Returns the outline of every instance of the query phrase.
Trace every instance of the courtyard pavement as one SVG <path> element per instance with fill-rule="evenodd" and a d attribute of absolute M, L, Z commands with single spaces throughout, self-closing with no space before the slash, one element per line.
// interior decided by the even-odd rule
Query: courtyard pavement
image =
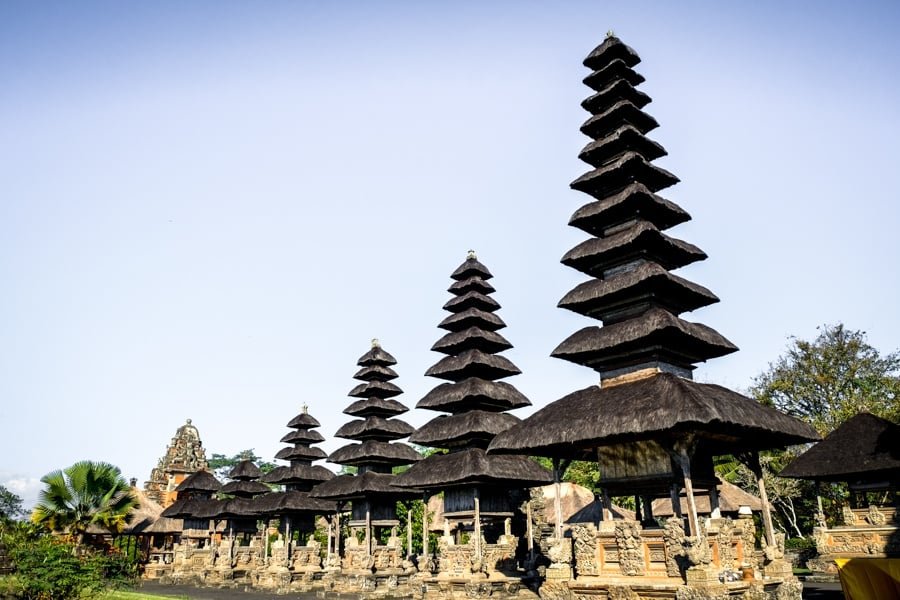
<path fill-rule="evenodd" d="M 177 597 L 186 597 L 192 600 L 283 600 L 287 598 L 302 598 L 312 600 L 318 597 L 315 593 L 280 595 L 263 591 L 239 588 L 234 589 L 204 588 L 186 585 L 165 585 L 155 582 L 147 581 L 142 583 L 138 591 Z M 803 600 L 845 600 L 839 583 L 804 583 Z M 343 598 L 353 598 L 348 595 Z"/>

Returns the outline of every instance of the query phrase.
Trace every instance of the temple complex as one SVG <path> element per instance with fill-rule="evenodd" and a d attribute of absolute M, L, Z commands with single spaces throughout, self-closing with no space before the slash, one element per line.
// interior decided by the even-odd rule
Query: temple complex
<path fill-rule="evenodd" d="M 651 99 L 635 88 L 645 79 L 632 68 L 640 62 L 637 53 L 611 34 L 583 62 L 592 72 L 583 80 L 594 92 L 582 105 L 591 114 L 580 130 L 592 139 L 578 155 L 592 168 L 570 185 L 592 199 L 573 213 L 570 224 L 591 236 L 564 255 L 562 262 L 590 277 L 563 297 L 559 306 L 604 323 L 582 329 L 561 342 L 552 355 L 596 370 L 600 383 L 553 402 L 492 440 L 489 452 L 534 454 L 553 458 L 557 481 L 565 460 L 598 460 L 603 506 L 610 507 L 610 496 L 635 496 L 635 519 L 613 519 L 607 509 L 600 523 L 576 526 L 566 533 L 559 524 L 548 551 L 553 562 L 540 589 L 541 597 L 566 599 L 592 595 L 637 598 L 652 591 L 655 598 L 800 597 L 800 585 L 783 559 L 783 545 L 773 528 L 757 451 L 815 440 L 816 432 L 806 424 L 726 388 L 693 382 L 690 376 L 697 363 L 736 351 L 736 347 L 712 328 L 682 319 L 679 315 L 718 301 L 710 291 L 670 272 L 707 257 L 699 248 L 662 232 L 691 218 L 682 208 L 656 194 L 679 180 L 651 162 L 667 153 L 660 144 L 645 137 L 658 123 L 642 110 Z M 760 488 L 764 529 L 762 552 L 756 552 L 752 520 L 721 518 L 699 520 L 694 487 L 706 490 L 713 513 L 719 509 L 712 457 L 731 453 L 754 470 Z M 652 516 L 652 499 L 670 496 L 677 515 L 660 527 Z M 682 519 L 678 490 L 685 489 L 686 513 Z"/>
<path fill-rule="evenodd" d="M 415 431 L 409 441 L 445 451 L 433 454 L 398 476 L 396 484 L 418 490 L 427 498 L 435 493 L 443 496 L 443 534 L 430 568 L 435 577 L 426 580 L 426 588 L 443 589 L 452 595 L 467 596 L 518 592 L 524 572 L 517 568 L 526 558 L 519 543 L 525 532 L 524 515 L 520 508 L 528 499 L 527 488 L 550 482 L 550 472 L 525 456 L 489 456 L 485 451 L 493 437 L 520 422 L 506 411 L 530 405 L 529 400 L 511 384 L 498 380 L 521 373 L 513 363 L 498 353 L 513 347 L 498 331 L 506 325 L 495 313 L 501 306 L 490 296 L 495 290 L 488 280 L 493 276 L 471 250 L 465 261 L 450 275 L 453 282 L 448 291 L 454 296 L 443 307 L 451 314 L 438 325 L 447 332 L 431 349 L 446 355 L 425 373 L 448 382 L 437 386 L 418 403 L 416 407 L 450 414 L 436 417 Z M 429 555 L 426 538 L 423 555 Z"/>
<path fill-rule="evenodd" d="M 151 472 L 150 479 L 143 484 L 145 492 L 149 498 L 164 508 L 173 503 L 177 495 L 175 489 L 187 476 L 198 471 L 209 469 L 205 453 L 198 430 L 192 423 L 191 419 L 187 419 L 186 423 L 179 427 L 167 448 L 164 456 L 160 458 L 157 465 Z"/>
<path fill-rule="evenodd" d="M 393 468 L 418 462 L 422 458 L 411 446 L 397 441 L 407 437 L 414 430 L 408 423 L 394 417 L 409 410 L 395 398 L 403 391 L 391 381 L 399 376 L 391 367 L 398 361 L 382 348 L 377 340 L 373 340 L 371 349 L 358 360 L 359 371 L 353 377 L 363 382 L 352 389 L 348 395 L 358 399 L 343 411 L 356 418 L 339 428 L 335 435 L 356 442 L 341 447 L 329 456 L 328 461 L 355 469 L 355 473 L 344 474 L 316 486 L 311 493 L 314 497 L 336 501 L 342 506 L 350 502 L 349 535 L 341 545 L 336 538 L 336 548 L 329 550 L 329 556 L 340 554 L 340 571 L 339 592 L 367 591 L 390 594 L 416 570 L 404 558 L 401 539 L 398 535 L 397 501 L 415 496 L 408 491 L 394 486 Z"/>

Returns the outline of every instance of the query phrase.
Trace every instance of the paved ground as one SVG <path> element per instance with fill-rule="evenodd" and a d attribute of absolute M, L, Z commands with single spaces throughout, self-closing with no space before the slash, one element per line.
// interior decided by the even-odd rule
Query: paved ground
<path fill-rule="evenodd" d="M 285 600 L 285 598 L 301 598 L 312 600 L 316 598 L 316 593 L 303 594 L 279 595 L 256 590 L 207 588 L 181 585 L 163 585 L 153 582 L 143 582 L 141 589 L 149 593 L 160 594 L 176 597 L 186 597 L 192 600 Z M 840 585 L 836 583 L 807 583 L 804 585 L 803 600 L 845 600 Z"/>

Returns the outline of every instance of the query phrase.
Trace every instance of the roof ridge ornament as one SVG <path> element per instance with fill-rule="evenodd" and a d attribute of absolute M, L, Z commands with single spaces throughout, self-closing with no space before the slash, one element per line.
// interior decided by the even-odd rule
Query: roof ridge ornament
<path fill-rule="evenodd" d="M 467 260 L 477 260 L 477 256 L 476 252 L 472 249 L 469 249 L 467 253 Z"/>

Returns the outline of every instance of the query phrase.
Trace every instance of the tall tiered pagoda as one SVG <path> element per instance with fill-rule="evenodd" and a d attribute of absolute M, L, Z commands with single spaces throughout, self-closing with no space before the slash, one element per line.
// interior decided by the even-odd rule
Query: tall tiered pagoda
<path fill-rule="evenodd" d="M 179 427 L 167 448 L 164 456 L 160 458 L 156 467 L 152 469 L 149 480 L 144 483 L 144 490 L 148 497 L 165 508 L 174 502 L 177 496 L 176 488 L 190 475 L 209 468 L 198 429 L 192 423 L 191 419 L 187 419 L 185 424 Z"/>
<path fill-rule="evenodd" d="M 335 436 L 355 441 L 333 452 L 328 458 L 330 462 L 355 468 L 357 473 L 341 475 L 316 486 L 311 493 L 314 497 L 351 503 L 350 528 L 365 531 L 364 551 L 367 556 L 372 555 L 380 530 L 399 526 L 399 521 L 396 515 L 396 501 L 409 496 L 408 491 L 393 486 L 393 468 L 417 462 L 422 458 L 411 446 L 397 441 L 407 437 L 414 430 L 410 425 L 395 417 L 409 410 L 394 398 L 403 392 L 392 380 L 399 377 L 392 367 L 398 361 L 382 348 L 377 340 L 373 340 L 371 349 L 358 360 L 357 365 L 361 367 L 353 377 L 362 382 L 350 391 L 349 396 L 360 399 L 350 404 L 343 412 L 357 418 L 350 421 L 338 429 Z"/>
<path fill-rule="evenodd" d="M 433 388 L 416 407 L 449 414 L 436 417 L 418 429 L 410 438 L 411 442 L 447 451 L 431 455 L 398 477 L 398 485 L 421 490 L 428 496 L 443 492 L 444 518 L 452 530 L 471 525 L 474 533 L 476 560 L 481 558 L 482 521 L 498 523 L 512 517 L 522 499 L 516 495 L 516 491 L 550 482 L 550 472 L 525 456 L 489 456 L 484 452 L 493 437 L 520 422 L 506 411 L 531 405 L 529 400 L 512 385 L 500 380 L 521 372 L 508 358 L 498 353 L 513 347 L 498 331 L 507 326 L 495 312 L 501 307 L 490 295 L 496 290 L 489 282 L 492 275 L 471 250 L 466 259 L 451 275 L 453 282 L 448 291 L 454 296 L 443 306 L 450 314 L 437 326 L 447 331 L 431 348 L 445 356 L 427 370 L 426 375 L 448 381 Z"/>
<path fill-rule="evenodd" d="M 757 456 L 758 450 L 815 440 L 817 435 L 808 425 L 721 386 L 693 382 L 691 374 L 697 363 L 735 352 L 737 348 L 712 328 L 682 319 L 680 315 L 719 301 L 709 290 L 670 272 L 707 257 L 699 248 L 662 232 L 691 218 L 682 208 L 657 194 L 679 180 L 651 161 L 667 154 L 661 145 L 645 136 L 658 125 L 643 109 L 651 99 L 635 87 L 645 79 L 632 69 L 641 60 L 632 49 L 611 35 L 583 61 L 592 72 L 583 81 L 595 92 L 581 104 L 591 114 L 580 130 L 592 139 L 578 156 L 592 168 L 570 185 L 592 198 L 574 213 L 569 223 L 591 236 L 564 255 L 561 262 L 590 277 L 561 298 L 560 306 L 601 322 L 603 326 L 586 327 L 564 340 L 551 355 L 595 369 L 601 382 L 555 401 L 493 440 L 490 452 L 524 452 L 563 459 L 599 459 L 602 485 L 608 495 L 634 494 L 643 497 L 645 514 L 650 500 L 685 486 L 688 503 L 689 534 L 698 540 L 703 535 L 693 498 L 694 485 L 714 494 L 712 456 L 731 453 L 747 461 L 760 478 L 767 547 L 776 545 Z"/>

